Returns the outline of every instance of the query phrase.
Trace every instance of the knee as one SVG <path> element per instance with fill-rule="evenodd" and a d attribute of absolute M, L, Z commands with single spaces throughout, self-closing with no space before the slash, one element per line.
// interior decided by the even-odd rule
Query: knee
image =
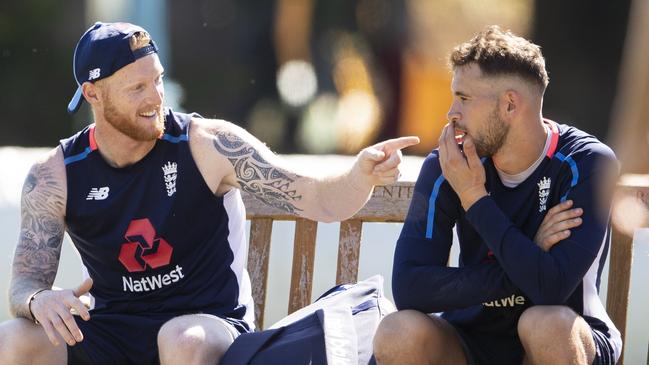
<path fill-rule="evenodd" d="M 543 342 L 547 340 L 554 340 L 562 338 L 567 338 L 572 332 L 579 317 L 573 310 L 566 306 L 533 306 L 524 311 L 518 322 L 518 333 L 520 338 L 523 343 L 538 342 Z"/>
<path fill-rule="evenodd" d="M 171 320 L 163 325 L 158 334 L 158 344 L 161 357 L 165 357 L 182 358 L 187 360 L 194 359 L 208 359 L 213 360 L 221 358 L 233 340 L 229 334 L 211 330 L 210 328 L 199 324 L 185 322 L 181 317 Z"/>
<path fill-rule="evenodd" d="M 18 318 L 0 324 L 0 362 L 12 359 L 28 358 L 37 353 L 44 347 L 32 334 L 34 331 L 34 324 L 26 319 Z"/>
<path fill-rule="evenodd" d="M 435 337 L 430 325 L 431 319 L 428 315 L 417 311 L 409 310 L 404 310 L 392 313 L 384 318 L 380 323 L 374 338 L 373 345 L 375 353 L 379 353 L 396 351 L 399 352 L 404 351 L 408 352 L 421 350 L 423 346 Z M 397 339 L 407 338 L 409 341 L 401 341 Z"/>

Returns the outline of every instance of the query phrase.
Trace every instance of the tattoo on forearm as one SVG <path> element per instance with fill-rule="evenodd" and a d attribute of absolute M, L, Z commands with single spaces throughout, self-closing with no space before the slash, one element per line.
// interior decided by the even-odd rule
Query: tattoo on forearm
<path fill-rule="evenodd" d="M 42 165 L 35 165 L 27 176 L 23 189 L 22 195 L 21 228 L 13 262 L 13 273 L 10 291 L 10 304 L 17 316 L 29 316 L 25 300 L 36 289 L 51 286 L 56 276 L 64 231 L 64 222 L 61 214 L 64 203 L 64 195 L 63 182 L 55 178 L 50 168 Z"/>
<path fill-rule="evenodd" d="M 294 214 L 300 211 L 293 203 L 302 199 L 295 189 L 294 184 L 297 176 L 282 171 L 268 163 L 255 149 L 248 145 L 240 138 L 234 134 L 220 131 L 215 134 L 214 147 L 229 160 L 234 167 L 238 181 L 243 190 L 252 194 L 267 204 Z"/>

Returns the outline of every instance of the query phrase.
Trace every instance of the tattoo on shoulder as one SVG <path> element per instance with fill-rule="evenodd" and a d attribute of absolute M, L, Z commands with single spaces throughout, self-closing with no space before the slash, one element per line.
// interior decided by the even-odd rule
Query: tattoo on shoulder
<path fill-rule="evenodd" d="M 24 184 L 22 194 L 21 225 L 18 244 L 15 251 L 13 265 L 13 273 L 10 297 L 12 307 L 18 309 L 17 315 L 21 315 L 24 309 L 22 303 L 35 287 L 46 287 L 51 286 L 56 276 L 65 227 L 63 216 L 65 194 L 62 180 L 55 177 L 51 168 L 43 165 L 35 165 L 29 173 Z"/>
<path fill-rule="evenodd" d="M 217 151 L 225 156 L 233 165 L 239 183 L 244 191 L 252 194 L 265 203 L 288 212 L 295 214 L 300 210 L 293 203 L 300 200 L 302 196 L 295 190 L 294 183 L 298 176 L 287 173 L 270 164 L 252 147 L 244 142 L 240 137 L 228 132 L 219 131 L 215 133 L 214 145 Z"/>
<path fill-rule="evenodd" d="M 23 191 L 24 194 L 28 194 L 32 192 L 36 186 L 37 180 L 33 173 L 31 171 L 28 175 L 24 184 Z"/>

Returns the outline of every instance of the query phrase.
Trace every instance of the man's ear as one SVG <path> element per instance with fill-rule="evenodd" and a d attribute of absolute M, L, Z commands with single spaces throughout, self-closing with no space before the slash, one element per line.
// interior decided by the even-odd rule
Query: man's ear
<path fill-rule="evenodd" d="M 522 99 L 521 101 L 521 96 L 517 91 L 512 89 L 507 89 L 504 93 L 501 99 L 503 105 L 502 110 L 505 115 L 512 117 L 520 110 Z"/>
<path fill-rule="evenodd" d="M 83 95 L 85 99 L 89 104 L 94 105 L 95 105 L 100 102 L 99 92 L 100 93 L 102 92 L 101 91 L 99 87 L 94 83 L 88 82 L 84 82 L 82 85 L 82 89 Z"/>

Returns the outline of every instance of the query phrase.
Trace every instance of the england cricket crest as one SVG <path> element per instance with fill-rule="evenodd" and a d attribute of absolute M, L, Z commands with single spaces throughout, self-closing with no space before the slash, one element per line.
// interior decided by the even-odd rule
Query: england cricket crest
<path fill-rule="evenodd" d="M 176 191 L 177 169 L 177 162 L 172 162 L 174 163 L 168 161 L 165 165 L 162 166 L 164 177 L 165 186 L 167 191 L 167 194 L 170 198 Z"/>
<path fill-rule="evenodd" d="M 539 202 L 539 212 L 547 211 L 547 202 L 549 195 L 551 183 L 551 179 L 547 177 L 543 177 L 537 184 L 538 188 Z"/>

